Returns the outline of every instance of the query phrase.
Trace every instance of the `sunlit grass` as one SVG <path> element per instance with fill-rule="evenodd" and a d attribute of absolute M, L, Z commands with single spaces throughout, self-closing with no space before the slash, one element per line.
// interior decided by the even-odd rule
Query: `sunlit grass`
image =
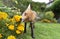
<path fill-rule="evenodd" d="M 36 23 L 35 24 L 35 30 L 34 28 L 35 39 L 60 39 L 60 24 L 52 23 L 42 23 L 38 22 Z M 33 39 L 31 38 L 30 27 L 28 25 L 27 29 L 27 33 L 22 35 L 22 36 L 19 37 L 22 39 Z"/>

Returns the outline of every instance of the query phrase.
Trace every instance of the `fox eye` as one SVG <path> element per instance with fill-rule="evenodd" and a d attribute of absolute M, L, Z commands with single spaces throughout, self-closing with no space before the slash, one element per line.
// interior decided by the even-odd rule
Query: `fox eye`
<path fill-rule="evenodd" d="M 27 14 L 28 13 L 25 13 L 25 17 Z"/>

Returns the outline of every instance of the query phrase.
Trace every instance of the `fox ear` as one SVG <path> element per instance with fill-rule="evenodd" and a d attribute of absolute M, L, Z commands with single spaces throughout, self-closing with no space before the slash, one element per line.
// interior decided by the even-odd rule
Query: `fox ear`
<path fill-rule="evenodd" d="M 27 8 L 23 13 L 28 13 L 32 11 L 31 9 L 31 5 L 29 4 Z"/>
<path fill-rule="evenodd" d="M 31 10 L 31 8 L 30 3 L 25 11 L 26 12 L 32 11 Z"/>
<path fill-rule="evenodd" d="M 31 5 L 29 4 L 27 9 L 30 10 L 31 10 Z"/>

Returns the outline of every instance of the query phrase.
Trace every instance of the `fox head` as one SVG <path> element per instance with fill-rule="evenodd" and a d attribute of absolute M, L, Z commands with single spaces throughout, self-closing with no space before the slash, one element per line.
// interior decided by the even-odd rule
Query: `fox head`
<path fill-rule="evenodd" d="M 28 7 L 23 13 L 22 16 L 22 21 L 33 21 L 35 19 L 36 15 L 36 13 L 35 12 L 31 10 L 30 3 Z"/>

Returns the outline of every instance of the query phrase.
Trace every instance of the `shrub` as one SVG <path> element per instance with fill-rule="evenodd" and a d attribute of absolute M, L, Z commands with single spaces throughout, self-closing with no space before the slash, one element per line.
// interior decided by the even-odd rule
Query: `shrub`
<path fill-rule="evenodd" d="M 50 23 L 51 21 L 47 19 L 42 19 L 41 22 Z"/>
<path fill-rule="evenodd" d="M 47 11 L 49 10 L 54 11 L 52 12 L 56 15 L 54 16 L 57 20 L 60 16 L 60 0 L 55 0 L 50 7 L 45 10 Z"/>
<path fill-rule="evenodd" d="M 52 19 L 54 17 L 54 13 L 51 11 L 49 11 L 45 13 L 45 18 L 50 19 Z"/>
<path fill-rule="evenodd" d="M 55 19 L 50 20 L 48 19 L 42 19 L 41 22 L 46 23 L 57 23 L 57 20 Z"/>
<path fill-rule="evenodd" d="M 11 8 L 4 6 L 5 7 L 1 7 L 0 10 L 2 12 L 6 12 L 9 16 L 11 18 L 15 15 L 21 15 L 20 9 L 16 9 L 15 7 Z"/>
<path fill-rule="evenodd" d="M 57 23 L 57 21 L 54 17 L 54 13 L 51 11 L 49 11 L 42 14 L 41 22 L 50 23 Z"/>
<path fill-rule="evenodd" d="M 0 39 L 13 39 L 11 38 L 16 39 L 17 39 L 21 36 L 18 35 L 21 35 L 23 33 L 24 29 L 24 24 L 22 24 L 21 20 L 18 20 L 22 18 L 20 17 L 22 16 L 16 15 L 11 18 L 7 17 L 10 16 L 6 13 L 4 12 L 0 12 L 0 16 L 1 14 L 0 19 Z M 6 14 L 6 18 L 2 19 L 4 15 L 5 18 L 5 14 Z M 18 19 L 17 21 L 15 20 Z M 15 19 L 15 17 L 16 17 L 16 18 Z M 17 36 L 18 36 L 18 37 L 17 38 Z"/>

